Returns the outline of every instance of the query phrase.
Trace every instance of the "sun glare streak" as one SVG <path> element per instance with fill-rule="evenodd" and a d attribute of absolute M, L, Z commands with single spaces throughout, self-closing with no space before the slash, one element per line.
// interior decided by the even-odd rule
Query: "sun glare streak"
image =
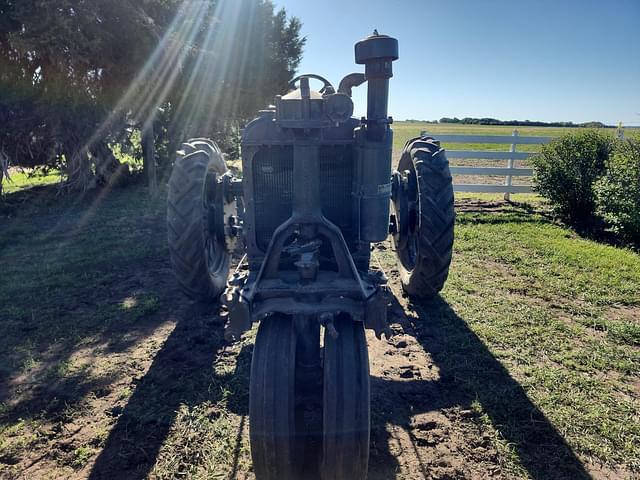
<path fill-rule="evenodd" d="M 241 10 L 237 9 L 233 12 L 224 12 L 225 18 L 233 15 L 232 20 L 224 25 L 221 35 L 216 39 L 217 43 L 211 46 L 214 51 L 222 51 L 223 53 L 220 64 L 221 70 L 219 76 L 221 81 L 216 84 L 210 93 L 212 95 L 214 103 L 206 113 L 204 124 L 207 125 L 211 124 L 216 113 L 221 110 L 221 103 L 227 99 L 224 94 L 225 84 L 229 71 L 236 59 L 232 59 L 231 55 L 236 52 L 231 47 L 232 42 L 236 41 L 236 35 L 238 27 Z M 255 9 L 254 4 L 250 8 Z"/>
<path fill-rule="evenodd" d="M 185 4 L 190 4 L 192 0 L 184 0 L 179 11 L 173 19 L 163 37 L 159 39 L 159 43 L 132 82 L 107 117 L 96 130 L 88 142 L 94 142 L 106 134 L 111 124 L 121 115 L 131 110 L 130 106 L 134 99 L 138 97 L 141 86 L 146 82 L 153 70 L 158 68 L 162 63 L 161 57 L 165 51 L 172 37 L 184 19 L 185 14 L 183 13 Z"/>
<path fill-rule="evenodd" d="M 143 121 L 143 127 L 153 119 L 155 112 L 166 100 L 179 75 L 184 62 L 190 52 L 189 48 L 193 43 L 207 17 L 206 12 L 211 6 L 210 0 L 184 0 L 172 22 L 145 64 L 136 76 L 108 116 L 96 129 L 94 133 L 82 148 L 87 149 L 106 135 L 111 125 L 122 115 L 128 113 L 134 118 Z M 113 187 L 112 183 L 104 187 L 93 200 L 91 205 L 77 221 L 75 226 L 69 233 L 74 236 L 95 214 L 96 210 Z M 60 222 L 49 231 L 47 237 L 59 230 Z M 223 0 L 214 7 L 216 11 L 227 2 Z M 212 31 L 214 26 L 211 22 L 207 28 Z M 83 201 L 81 196 L 75 203 Z M 207 32 L 207 38 L 214 34 Z"/>
<path fill-rule="evenodd" d="M 162 56 L 170 42 L 172 37 L 177 30 L 177 27 L 181 25 L 185 15 L 181 9 L 171 22 L 167 30 L 150 56 L 132 82 L 111 111 L 100 125 L 95 129 L 93 133 L 80 149 L 80 151 L 87 151 L 89 147 L 97 142 L 106 136 L 111 125 L 124 113 L 131 110 L 131 105 L 137 97 L 141 86 L 153 70 L 163 66 L 167 60 L 162 60 Z M 112 186 L 108 184 L 94 200 L 92 205 L 82 218 L 80 218 L 74 232 L 81 228 L 92 215 L 97 203 L 111 190 Z M 63 222 L 61 221 L 54 225 L 45 237 L 48 238 L 56 233 Z M 84 200 L 84 196 L 78 196 L 73 203 L 74 207 Z M 190 0 L 185 0 L 182 4 L 190 3 Z"/>
<path fill-rule="evenodd" d="M 203 134 L 201 128 L 210 128 L 213 123 L 214 116 L 220 113 L 220 103 L 225 97 L 225 85 L 231 65 L 238 59 L 233 58 L 233 42 L 237 41 L 236 33 L 243 13 L 243 2 L 221 2 L 216 8 L 213 16 L 217 19 L 224 19 L 224 21 L 210 24 L 203 50 L 204 54 L 199 58 L 190 80 L 191 88 L 197 88 L 193 102 L 189 103 L 187 98 L 191 98 L 191 91 L 184 96 L 185 101 L 180 107 L 175 117 L 186 126 L 191 126 L 197 118 L 201 127 L 196 134 Z M 206 54 L 215 52 L 218 56 L 207 61 Z M 205 111 L 198 108 L 207 105 Z M 192 107 L 188 112 L 183 111 L 190 106 Z M 214 26 L 218 26 L 218 30 L 214 31 Z M 255 7 L 251 5 L 252 13 Z"/>
<path fill-rule="evenodd" d="M 193 13 L 196 20 L 190 27 L 185 26 L 186 30 L 183 38 L 178 38 L 174 44 L 169 56 L 164 63 L 162 72 L 153 80 L 153 88 L 142 96 L 143 102 L 138 108 L 138 115 L 144 116 L 143 129 L 147 126 L 146 123 L 152 121 L 156 110 L 166 101 L 168 94 L 171 90 L 180 74 L 185 60 L 189 54 L 189 48 L 182 48 L 182 44 L 191 45 L 198 34 L 200 28 L 206 17 L 203 13 L 206 6 L 203 2 L 199 11 Z"/>
<path fill-rule="evenodd" d="M 191 92 L 194 88 L 203 64 L 205 61 L 207 48 L 211 43 L 219 16 L 219 12 L 223 2 L 219 2 L 216 6 L 211 18 L 211 21 L 207 27 L 207 31 L 203 43 L 203 50 L 196 60 L 193 70 L 185 87 L 185 92 L 176 108 L 176 113 L 175 117 L 179 119 L 181 118 L 183 110 L 188 107 L 188 101 Z M 205 93 L 203 88 L 198 89 L 197 101 L 193 103 L 196 105 L 201 105 L 200 101 Z M 212 60 L 209 64 L 213 64 Z"/>
<path fill-rule="evenodd" d="M 239 68 L 240 78 L 244 77 L 249 55 L 250 44 L 249 40 L 251 32 L 247 28 L 244 33 L 245 38 L 243 43 L 244 47 L 240 59 L 239 64 Z M 240 100 L 240 95 L 245 93 L 241 89 L 237 89 L 233 100 L 231 104 L 232 111 L 237 111 L 237 106 Z M 253 20 L 255 13 L 255 8 L 251 8 L 249 19 L 249 25 L 253 24 Z"/>

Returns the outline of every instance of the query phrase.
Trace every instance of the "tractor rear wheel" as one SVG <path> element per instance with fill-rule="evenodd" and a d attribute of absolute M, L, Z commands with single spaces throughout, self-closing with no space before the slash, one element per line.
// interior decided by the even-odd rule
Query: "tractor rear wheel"
<path fill-rule="evenodd" d="M 229 270 L 230 256 L 224 244 L 210 231 L 215 215 L 208 197 L 216 193 L 207 190 L 207 179 L 213 174 L 220 176 L 227 171 L 226 165 L 219 149 L 212 141 L 204 139 L 193 139 L 183 145 L 183 150 L 179 154 L 173 169 L 168 186 L 167 215 L 168 243 L 171 260 L 178 283 L 186 295 L 194 300 L 205 302 L 215 302 L 225 288 Z"/>
<path fill-rule="evenodd" d="M 260 480 L 293 480 L 299 478 L 297 434 L 295 413 L 296 405 L 296 334 L 292 317 L 280 314 L 273 314 L 261 321 L 254 346 L 251 369 L 250 390 L 250 439 L 253 464 L 256 478 Z"/>
<path fill-rule="evenodd" d="M 448 276 L 452 255 L 455 217 L 452 178 L 445 152 L 433 138 L 423 136 L 408 141 L 403 151 L 397 171 L 394 175 L 393 206 L 395 225 L 393 239 L 397 254 L 402 286 L 409 295 L 426 298 L 434 296 L 442 289 Z"/>
<path fill-rule="evenodd" d="M 367 475 L 369 452 L 370 418 L 370 388 L 368 354 L 363 324 L 345 315 L 339 315 L 334 321 L 335 332 L 325 329 L 324 351 L 323 452 L 321 474 L 322 480 L 364 480 Z"/>

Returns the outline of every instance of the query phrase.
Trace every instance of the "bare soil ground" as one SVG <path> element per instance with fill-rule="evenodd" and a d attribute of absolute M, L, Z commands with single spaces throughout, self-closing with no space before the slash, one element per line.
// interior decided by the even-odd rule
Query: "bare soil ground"
<path fill-rule="evenodd" d="M 0 293 L 0 479 L 253 478 L 248 441 L 248 380 L 254 330 L 233 346 L 223 343 L 224 313 L 213 307 L 190 304 L 175 287 L 166 252 L 163 200 L 147 201 L 144 191 L 132 187 L 114 194 L 54 205 L 46 202 L 26 214 L 11 206 L 2 211 L 0 243 L 1 286 Z M 464 202 L 458 209 L 469 217 L 463 221 L 449 296 L 417 304 L 402 296 L 389 242 L 375 246 L 375 258 L 390 277 L 390 317 L 395 335 L 387 341 L 368 335 L 372 381 L 372 425 L 369 479 L 600 478 L 637 478 L 640 387 L 638 381 L 639 349 L 632 338 L 612 344 L 616 323 L 639 318 L 634 291 L 601 306 L 571 301 L 559 291 L 552 317 L 563 325 L 557 330 L 535 330 L 553 320 L 545 312 L 537 318 L 521 307 L 537 312 L 554 302 L 542 282 L 534 294 L 518 279 L 527 272 L 490 251 L 480 251 L 464 222 L 478 221 L 477 231 L 513 221 L 511 207 L 503 203 Z M 577 377 L 564 377 L 565 385 L 578 385 L 607 410 L 602 426 L 595 416 L 585 421 L 600 425 L 596 431 L 581 427 L 580 398 L 560 399 L 575 392 L 563 389 L 561 376 L 545 382 L 550 372 L 563 371 L 570 358 Z M 567 355 L 555 356 L 554 340 L 575 333 L 594 366 L 590 371 L 571 345 L 557 347 Z M 590 383 L 594 378 L 617 395 L 612 401 L 628 407 L 619 415 Z M 499 310 L 509 338 L 497 334 L 486 311 Z M 511 315 L 539 336 L 534 345 L 526 330 L 516 330 Z M 609 356 L 593 358 L 591 334 Z M 483 275 L 485 271 L 509 280 L 509 289 Z M 603 327 L 587 323 L 585 311 Z M 637 260 L 631 257 L 627 266 L 633 271 Z M 620 282 L 635 281 L 632 272 Z M 485 257 L 478 270 L 476 255 Z M 527 279 L 536 285 L 534 272 Z"/>

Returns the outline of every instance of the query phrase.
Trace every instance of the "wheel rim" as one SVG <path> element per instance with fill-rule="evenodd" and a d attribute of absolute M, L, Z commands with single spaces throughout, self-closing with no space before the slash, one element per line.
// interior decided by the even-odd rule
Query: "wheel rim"
<path fill-rule="evenodd" d="M 399 164 L 400 176 L 398 183 L 398 189 L 393 202 L 393 207 L 396 218 L 397 230 L 393 237 L 394 243 L 400 263 L 406 270 L 411 271 L 415 268 L 418 260 L 418 249 L 420 220 L 419 219 L 420 211 L 418 185 L 416 171 L 410 158 L 403 156 Z"/>
<path fill-rule="evenodd" d="M 205 246 L 207 262 L 207 267 L 209 274 L 212 278 L 218 278 L 225 268 L 226 264 L 226 252 L 221 251 L 225 248 L 215 240 L 210 237 L 205 237 Z"/>
<path fill-rule="evenodd" d="M 203 214 L 204 218 L 203 225 L 203 231 L 205 254 L 207 269 L 210 276 L 213 279 L 219 278 L 221 274 L 225 273 L 226 269 L 228 254 L 226 251 L 226 246 L 221 244 L 215 236 L 213 232 L 216 227 L 215 223 L 219 220 L 219 216 L 216 211 L 215 198 L 215 191 L 211 188 L 210 174 L 215 180 L 215 173 L 208 171 L 204 182 L 203 201 Z M 214 198 L 209 198 L 212 193 Z M 216 186 L 215 181 L 212 186 Z"/>

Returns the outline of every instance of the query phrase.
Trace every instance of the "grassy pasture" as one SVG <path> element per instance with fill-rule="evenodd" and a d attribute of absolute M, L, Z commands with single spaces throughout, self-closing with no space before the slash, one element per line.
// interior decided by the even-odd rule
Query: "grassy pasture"
<path fill-rule="evenodd" d="M 397 122 L 393 124 L 394 134 L 394 158 L 398 159 L 406 141 L 419 135 L 423 130 L 437 138 L 440 134 L 469 135 L 503 135 L 510 136 L 514 129 L 518 131 L 520 136 L 543 136 L 556 137 L 577 130 L 576 128 L 492 126 L 451 124 L 431 124 L 423 122 Z M 448 150 L 503 151 L 509 151 L 511 145 L 505 144 L 479 144 L 463 143 L 459 144 L 443 143 L 443 147 Z M 507 167 L 507 161 L 479 159 L 450 159 L 450 165 L 455 166 L 500 167 Z M 453 181 L 457 183 L 488 184 L 504 184 L 505 176 L 492 177 L 488 176 L 455 175 Z M 466 198 L 501 199 L 504 194 L 477 194 L 457 193 L 456 198 Z M 517 145 L 517 152 L 540 152 L 541 145 Z M 532 177 L 513 177 L 513 185 L 532 185 Z M 511 199 L 519 201 L 526 201 L 535 197 L 530 194 L 512 194 Z M 513 162 L 515 167 L 529 167 L 528 161 L 518 160 Z M 640 128 L 625 128 L 625 135 L 629 136 L 639 132 Z M 615 129 L 606 129 L 605 131 L 614 136 Z"/>
<path fill-rule="evenodd" d="M 401 296 L 391 244 L 378 245 L 374 256 L 392 280 L 395 329 L 406 344 L 370 339 L 373 383 L 371 478 L 420 478 L 420 467 L 437 477 L 552 478 L 630 478 L 640 473 L 640 254 L 584 240 L 550 220 L 537 206 L 500 205 L 489 208 L 477 201 L 461 200 L 459 206 L 453 271 L 441 298 L 431 302 L 411 302 Z M 252 478 L 247 435 L 247 382 L 254 332 L 237 345 L 225 345 L 222 339 L 223 314 L 189 304 L 176 289 L 166 256 L 163 197 L 150 201 L 143 187 L 134 186 L 80 198 L 47 196 L 42 187 L 30 198 L 28 192 L 7 195 L 0 211 L 0 422 L 0 478 Z M 422 376 L 407 380 L 405 362 L 422 371 Z M 403 359 L 396 371 L 392 358 Z"/>
<path fill-rule="evenodd" d="M 392 246 L 386 242 L 377 247 L 375 257 L 392 280 L 397 326 L 410 347 L 398 351 L 393 340 L 387 343 L 370 339 L 373 380 L 371 478 L 410 478 L 424 466 L 434 477 L 559 478 L 632 478 L 640 473 L 640 260 L 639 253 L 586 241 L 549 219 L 536 194 L 513 195 L 522 205 L 494 204 L 501 194 L 456 194 L 459 208 L 452 274 L 440 300 L 412 303 L 400 295 Z M 252 478 L 248 441 L 248 376 L 254 332 L 237 345 L 225 345 L 222 338 L 223 315 L 189 304 L 175 288 L 166 256 L 163 196 L 151 201 L 140 185 L 74 198 L 56 195 L 57 173 L 41 176 L 16 171 L 0 202 L 0 400 L 0 478 Z M 394 125 L 396 158 L 407 139 L 421 132 L 509 135 L 513 127 L 456 126 L 399 122 Z M 387 365 L 396 353 L 408 351 L 423 370 L 423 379 L 405 393 L 405 372 Z M 445 434 L 425 437 L 423 415 L 435 416 Z M 559 135 L 568 129 L 518 128 L 522 135 Z M 454 451 L 462 466 L 442 455 L 442 448 Z M 456 145 L 462 149 L 482 149 L 490 146 Z M 410 442 L 397 450 L 403 434 Z"/>
<path fill-rule="evenodd" d="M 394 151 L 401 151 L 407 139 L 420 135 L 421 131 L 426 131 L 436 137 L 440 134 L 473 135 L 503 135 L 510 136 L 514 129 L 518 131 L 520 136 L 547 136 L 556 137 L 577 130 L 577 128 L 563 127 L 526 127 L 448 124 L 432 124 L 424 122 L 401 122 L 393 123 L 394 135 Z M 510 145 L 466 144 L 443 144 L 443 148 L 452 149 L 471 150 L 486 150 L 509 151 Z M 540 146 L 532 145 L 518 145 L 518 151 L 538 151 Z M 640 127 L 629 127 L 624 129 L 626 137 L 640 131 Z M 604 129 L 613 135 L 616 129 Z"/>

